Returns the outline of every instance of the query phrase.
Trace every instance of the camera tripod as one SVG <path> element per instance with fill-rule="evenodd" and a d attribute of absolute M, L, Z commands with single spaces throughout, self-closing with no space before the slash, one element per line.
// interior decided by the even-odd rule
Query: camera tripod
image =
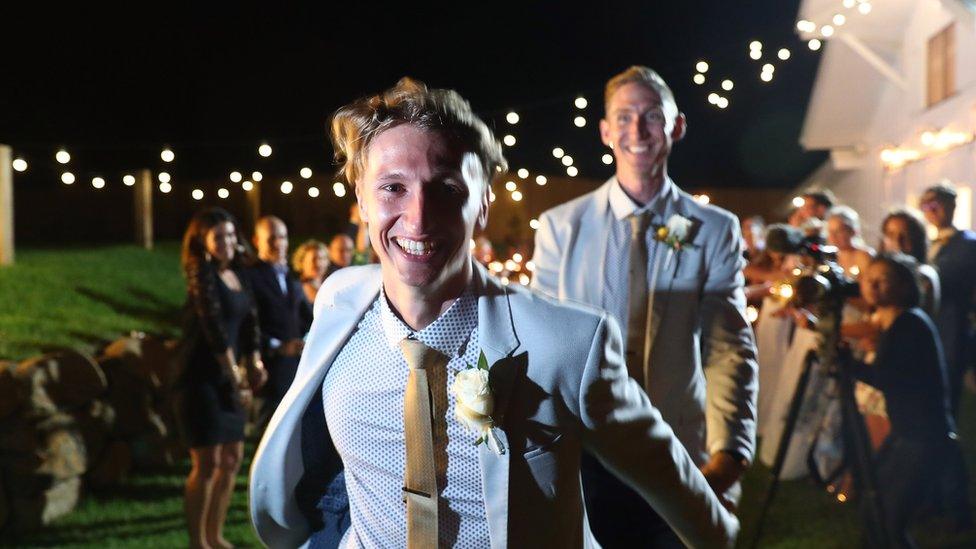
<path fill-rule="evenodd" d="M 806 358 L 792 398 L 772 469 L 773 479 L 766 493 L 754 536 L 749 546 L 753 548 L 758 547 L 767 515 L 779 487 L 781 474 L 803 403 L 814 365 L 826 365 L 827 371 L 835 380 L 839 390 L 842 424 L 844 463 L 850 468 L 855 492 L 860 501 L 859 509 L 865 529 L 865 544 L 870 547 L 888 547 L 890 540 L 895 539 L 888 530 L 873 468 L 872 451 L 864 421 L 858 409 L 854 393 L 854 380 L 850 372 L 850 353 L 840 349 L 840 322 L 844 296 L 830 294 L 830 282 L 818 276 L 818 282 L 827 288 L 822 303 L 825 314 L 818 319 L 817 328 L 825 338 L 818 353 L 812 351 Z"/>

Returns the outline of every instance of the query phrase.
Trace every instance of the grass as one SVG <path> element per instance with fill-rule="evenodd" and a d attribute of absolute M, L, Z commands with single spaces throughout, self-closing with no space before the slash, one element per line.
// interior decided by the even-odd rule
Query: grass
<path fill-rule="evenodd" d="M 134 330 L 175 335 L 185 291 L 179 267 L 178 246 L 174 243 L 165 243 L 152 253 L 134 246 L 110 246 L 98 248 L 38 249 L 18 250 L 17 261 L 12 267 L 0 269 L 0 360 L 19 360 L 53 348 L 68 347 L 93 350 L 102 344 Z"/>
<path fill-rule="evenodd" d="M 178 247 L 171 242 L 150 253 L 132 246 L 114 246 L 91 249 L 31 249 L 19 251 L 17 266 L 0 270 L 0 359 L 18 360 L 52 347 L 72 346 L 90 349 L 132 330 L 176 334 L 179 311 L 185 292 L 178 265 Z M 111 490 L 87 494 L 75 511 L 46 528 L 17 539 L 0 539 L 0 545 L 10 544 L 20 547 L 110 548 L 115 547 L 186 547 L 187 541 L 182 515 L 182 485 L 190 464 L 186 461 L 169 469 L 134 476 Z M 761 547 L 782 548 L 826 548 L 860 546 L 859 518 L 850 504 L 841 505 L 808 481 L 784 482 L 767 519 Z M 254 447 L 249 444 L 227 523 L 227 538 L 239 547 L 260 547 L 248 520 L 246 502 L 246 472 Z M 740 516 L 743 524 L 740 546 L 750 541 L 770 476 L 767 469 L 759 464 L 746 473 Z M 941 532 L 935 524 L 916 531 L 916 539 L 925 547 L 976 547 L 976 536 L 952 537 Z M 968 463 L 976 464 L 976 400 L 971 396 L 963 402 L 962 432 Z M 976 496 L 976 478 L 970 478 L 970 493 Z"/>

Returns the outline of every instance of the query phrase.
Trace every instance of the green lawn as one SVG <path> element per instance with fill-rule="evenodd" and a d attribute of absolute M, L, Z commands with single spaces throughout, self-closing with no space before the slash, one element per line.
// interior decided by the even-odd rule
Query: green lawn
<path fill-rule="evenodd" d="M 131 246 L 114 246 L 91 249 L 19 250 L 17 266 L 0 270 L 0 359 L 18 360 L 58 345 L 91 348 L 133 330 L 174 334 L 185 289 L 178 267 L 178 245 L 169 243 L 150 253 Z M 0 543 L 24 547 L 176 547 L 187 545 L 182 516 L 182 484 L 190 465 L 186 461 L 168 470 L 133 477 L 119 486 L 101 493 L 87 494 L 76 511 L 42 530 L 18 539 L 0 539 Z M 807 481 L 784 483 L 769 516 L 761 546 L 784 548 L 850 547 L 859 545 L 858 518 L 850 505 L 841 505 Z M 249 445 L 228 520 L 227 538 L 238 546 L 260 546 L 251 530 L 246 511 L 246 471 L 253 445 Z M 770 473 L 760 465 L 746 473 L 741 515 L 744 526 L 742 541 L 750 540 Z M 948 538 L 934 525 L 919 531 L 917 538 L 925 547 L 976 547 L 976 536 Z M 971 397 L 964 402 L 962 429 L 969 464 L 976 463 L 976 403 Z M 976 494 L 976 485 L 971 477 L 971 493 Z"/>

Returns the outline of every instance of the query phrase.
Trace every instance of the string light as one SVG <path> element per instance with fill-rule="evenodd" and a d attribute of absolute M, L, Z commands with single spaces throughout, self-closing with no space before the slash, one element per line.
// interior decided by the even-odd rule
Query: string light
<path fill-rule="evenodd" d="M 584 127 L 586 123 L 586 119 L 582 116 L 578 116 L 574 118 L 574 125 L 581 128 Z"/>
<path fill-rule="evenodd" d="M 805 201 L 803 197 L 801 196 L 797 196 L 792 199 L 792 205 L 797 208 L 801 207 L 804 205 Z"/>
<path fill-rule="evenodd" d="M 283 194 L 287 194 L 286 195 L 291 193 L 294 187 L 292 183 L 291 182 L 286 180 L 282 182 L 280 186 L 280 190 Z"/>
<path fill-rule="evenodd" d="M 198 201 L 203 199 L 204 195 L 204 192 L 200 189 L 195 189 L 191 192 L 191 196 L 193 199 Z"/>
<path fill-rule="evenodd" d="M 126 186 L 133 186 L 135 183 L 135 177 L 129 174 L 125 174 L 123 178 L 123 184 Z"/>
<path fill-rule="evenodd" d="M 517 190 L 517 186 L 515 182 L 513 181 L 507 181 L 505 185 L 506 190 L 510 192 Z"/>
<path fill-rule="evenodd" d="M 565 153 L 563 149 L 559 147 L 557 147 L 553 149 L 552 153 L 554 157 L 558 159 L 563 157 Z"/>
<path fill-rule="evenodd" d="M 750 50 L 762 50 L 763 46 L 761 42 L 757 41 L 752 41 L 749 46 Z"/>
<path fill-rule="evenodd" d="M 567 174 L 571 177 L 576 177 L 578 174 L 578 169 L 574 166 L 569 166 L 566 170 Z"/>
<path fill-rule="evenodd" d="M 707 97 L 709 103 L 714 105 L 718 103 L 719 98 L 718 94 L 713 92 L 714 93 L 710 93 Z"/>
<path fill-rule="evenodd" d="M 91 182 L 92 186 L 96 189 L 100 189 L 104 188 L 106 183 L 103 177 L 94 177 Z"/>
<path fill-rule="evenodd" d="M 161 151 L 160 156 L 163 162 L 170 163 L 175 159 L 175 154 L 170 148 L 165 148 Z"/>
<path fill-rule="evenodd" d="M 513 124 L 513 125 L 518 123 L 520 119 L 519 115 L 516 112 L 512 111 L 514 112 L 509 112 L 506 116 L 506 120 L 509 124 Z"/>
<path fill-rule="evenodd" d="M 799 20 L 796 25 L 798 30 L 802 32 L 814 32 L 816 29 L 816 24 L 811 21 L 807 20 Z"/>
<path fill-rule="evenodd" d="M 234 171 L 230 173 L 229 177 L 232 182 L 237 183 L 241 182 L 243 178 L 241 173 L 237 171 Z"/>
<path fill-rule="evenodd" d="M 157 177 L 160 182 L 163 183 L 169 183 L 171 180 L 171 175 L 167 172 L 160 172 Z"/>
<path fill-rule="evenodd" d="M 729 105 L 729 101 L 728 99 L 724 97 L 720 97 L 716 105 L 718 107 L 721 109 L 726 109 Z"/>
<path fill-rule="evenodd" d="M 538 221 L 539 220 L 534 218 L 529 221 L 529 225 L 531 229 L 536 230 L 538 230 L 540 226 L 540 222 Z"/>
<path fill-rule="evenodd" d="M 55 157 L 56 161 L 62 164 L 66 164 L 71 161 L 71 156 L 66 150 L 62 149 L 56 153 Z"/>
<path fill-rule="evenodd" d="M 833 36 L 834 32 L 834 28 L 830 25 L 825 25 L 821 27 L 821 32 L 822 36 L 826 37 L 830 37 Z"/>
<path fill-rule="evenodd" d="M 336 197 L 343 198 L 346 194 L 346 189 L 344 185 L 340 182 L 335 182 L 333 185 L 333 191 Z"/>
<path fill-rule="evenodd" d="M 160 191 L 164 194 L 168 194 L 172 189 L 172 185 L 169 183 L 160 183 L 158 187 Z"/>
<path fill-rule="evenodd" d="M 815 38 L 809 41 L 808 44 L 809 49 L 813 51 L 817 51 L 821 48 L 822 44 L 820 40 Z"/>
<path fill-rule="evenodd" d="M 519 178 L 525 179 L 529 177 L 529 171 L 524 168 L 517 170 L 517 174 Z"/>
<path fill-rule="evenodd" d="M 581 96 L 580 96 L 575 99 L 574 104 L 578 109 L 584 109 L 588 106 L 588 102 L 585 97 Z"/>
<path fill-rule="evenodd" d="M 510 147 L 515 145 L 516 141 L 516 139 L 513 135 L 509 134 L 504 136 L 503 141 L 505 145 Z"/>
<path fill-rule="evenodd" d="M 842 14 L 838 13 L 833 16 L 832 21 L 833 22 L 835 26 L 841 26 L 845 24 L 846 22 L 846 16 Z"/>
<path fill-rule="evenodd" d="M 513 201 L 518 202 L 522 200 L 523 196 L 521 192 L 516 190 L 511 193 L 511 197 Z"/>
<path fill-rule="evenodd" d="M 307 167 L 303 167 L 300 171 L 300 176 L 304 179 L 309 179 L 311 178 L 313 174 L 311 169 Z"/>
<path fill-rule="evenodd" d="M 217 192 L 218 197 L 222 199 L 225 199 L 229 197 L 229 191 L 225 188 L 219 188 Z"/>
<path fill-rule="evenodd" d="M 761 59 L 762 55 L 762 51 L 760 50 L 751 50 L 750 53 L 750 58 L 754 60 L 758 60 Z"/>
<path fill-rule="evenodd" d="M 497 197 L 493 191 L 489 190 L 489 199 L 491 203 L 495 202 Z"/>
<path fill-rule="evenodd" d="M 251 179 L 255 182 L 259 182 L 262 181 L 263 177 L 262 173 L 258 171 L 254 171 L 251 175 Z"/>
<path fill-rule="evenodd" d="M 308 192 L 308 196 L 312 198 L 317 198 L 320 194 L 320 192 L 318 188 L 314 186 L 310 187 L 307 192 Z"/>
<path fill-rule="evenodd" d="M 706 82 L 706 77 L 702 74 L 698 73 L 700 74 L 695 74 L 693 78 L 694 83 L 698 85 L 702 85 Z"/>
<path fill-rule="evenodd" d="M 12 163 L 12 168 L 18 172 L 22 172 L 26 171 L 28 167 L 28 163 L 22 158 L 15 158 Z"/>
<path fill-rule="evenodd" d="M 856 0 L 843 0 L 842 4 L 843 4 L 844 7 L 849 9 L 854 7 L 856 3 Z"/>
<path fill-rule="evenodd" d="M 253 190 L 254 186 L 254 184 L 249 180 L 245 180 L 242 184 L 242 188 L 245 192 L 249 192 Z"/>
<path fill-rule="evenodd" d="M 258 154 L 262 157 L 266 158 L 271 156 L 273 151 L 271 146 L 266 143 L 262 143 L 258 148 Z"/>
<path fill-rule="evenodd" d="M 547 184 L 547 179 L 544 175 L 540 175 L 535 178 L 536 185 L 543 186 Z"/>
<path fill-rule="evenodd" d="M 520 263 L 522 262 L 524 258 L 523 257 L 520 253 L 517 253 L 513 254 L 512 259 L 515 263 Z"/>
<path fill-rule="evenodd" d="M 612 164 L 613 160 L 613 156 L 611 154 L 607 153 L 601 157 L 602 162 L 606 165 L 608 165 Z"/>
<path fill-rule="evenodd" d="M 791 53 L 787 48 L 783 48 L 778 51 L 778 58 L 781 60 L 785 61 L 789 59 L 791 55 Z"/>
<path fill-rule="evenodd" d="M 727 91 L 731 91 L 734 86 L 734 84 L 731 80 L 727 79 L 722 82 L 721 86 L 723 90 Z"/>
<path fill-rule="evenodd" d="M 562 157 L 561 161 L 564 166 L 570 166 L 573 164 L 574 160 L 571 156 L 567 154 Z"/>
<path fill-rule="evenodd" d="M 872 11 L 872 5 L 868 2 L 863 2 L 858 5 L 858 10 L 862 15 L 866 15 Z"/>
<path fill-rule="evenodd" d="M 707 62 L 703 61 L 699 61 L 696 65 L 696 70 L 700 73 L 705 73 L 709 70 L 709 66 Z"/>
<path fill-rule="evenodd" d="M 768 83 L 769 82 L 773 79 L 773 73 L 769 72 L 762 72 L 760 76 L 760 79 L 764 82 Z"/>

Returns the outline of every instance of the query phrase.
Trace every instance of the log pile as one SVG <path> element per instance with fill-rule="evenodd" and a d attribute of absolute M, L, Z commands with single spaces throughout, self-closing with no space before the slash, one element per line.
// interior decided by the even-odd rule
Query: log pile
<path fill-rule="evenodd" d="M 15 363 L 0 361 L 0 532 L 20 533 L 48 523 L 73 510 L 84 489 L 99 489 L 117 484 L 133 470 L 146 470 L 171 465 L 186 454 L 179 442 L 172 403 L 172 385 L 176 342 L 135 335 L 111 343 L 96 359 L 75 351 L 61 351 Z"/>

